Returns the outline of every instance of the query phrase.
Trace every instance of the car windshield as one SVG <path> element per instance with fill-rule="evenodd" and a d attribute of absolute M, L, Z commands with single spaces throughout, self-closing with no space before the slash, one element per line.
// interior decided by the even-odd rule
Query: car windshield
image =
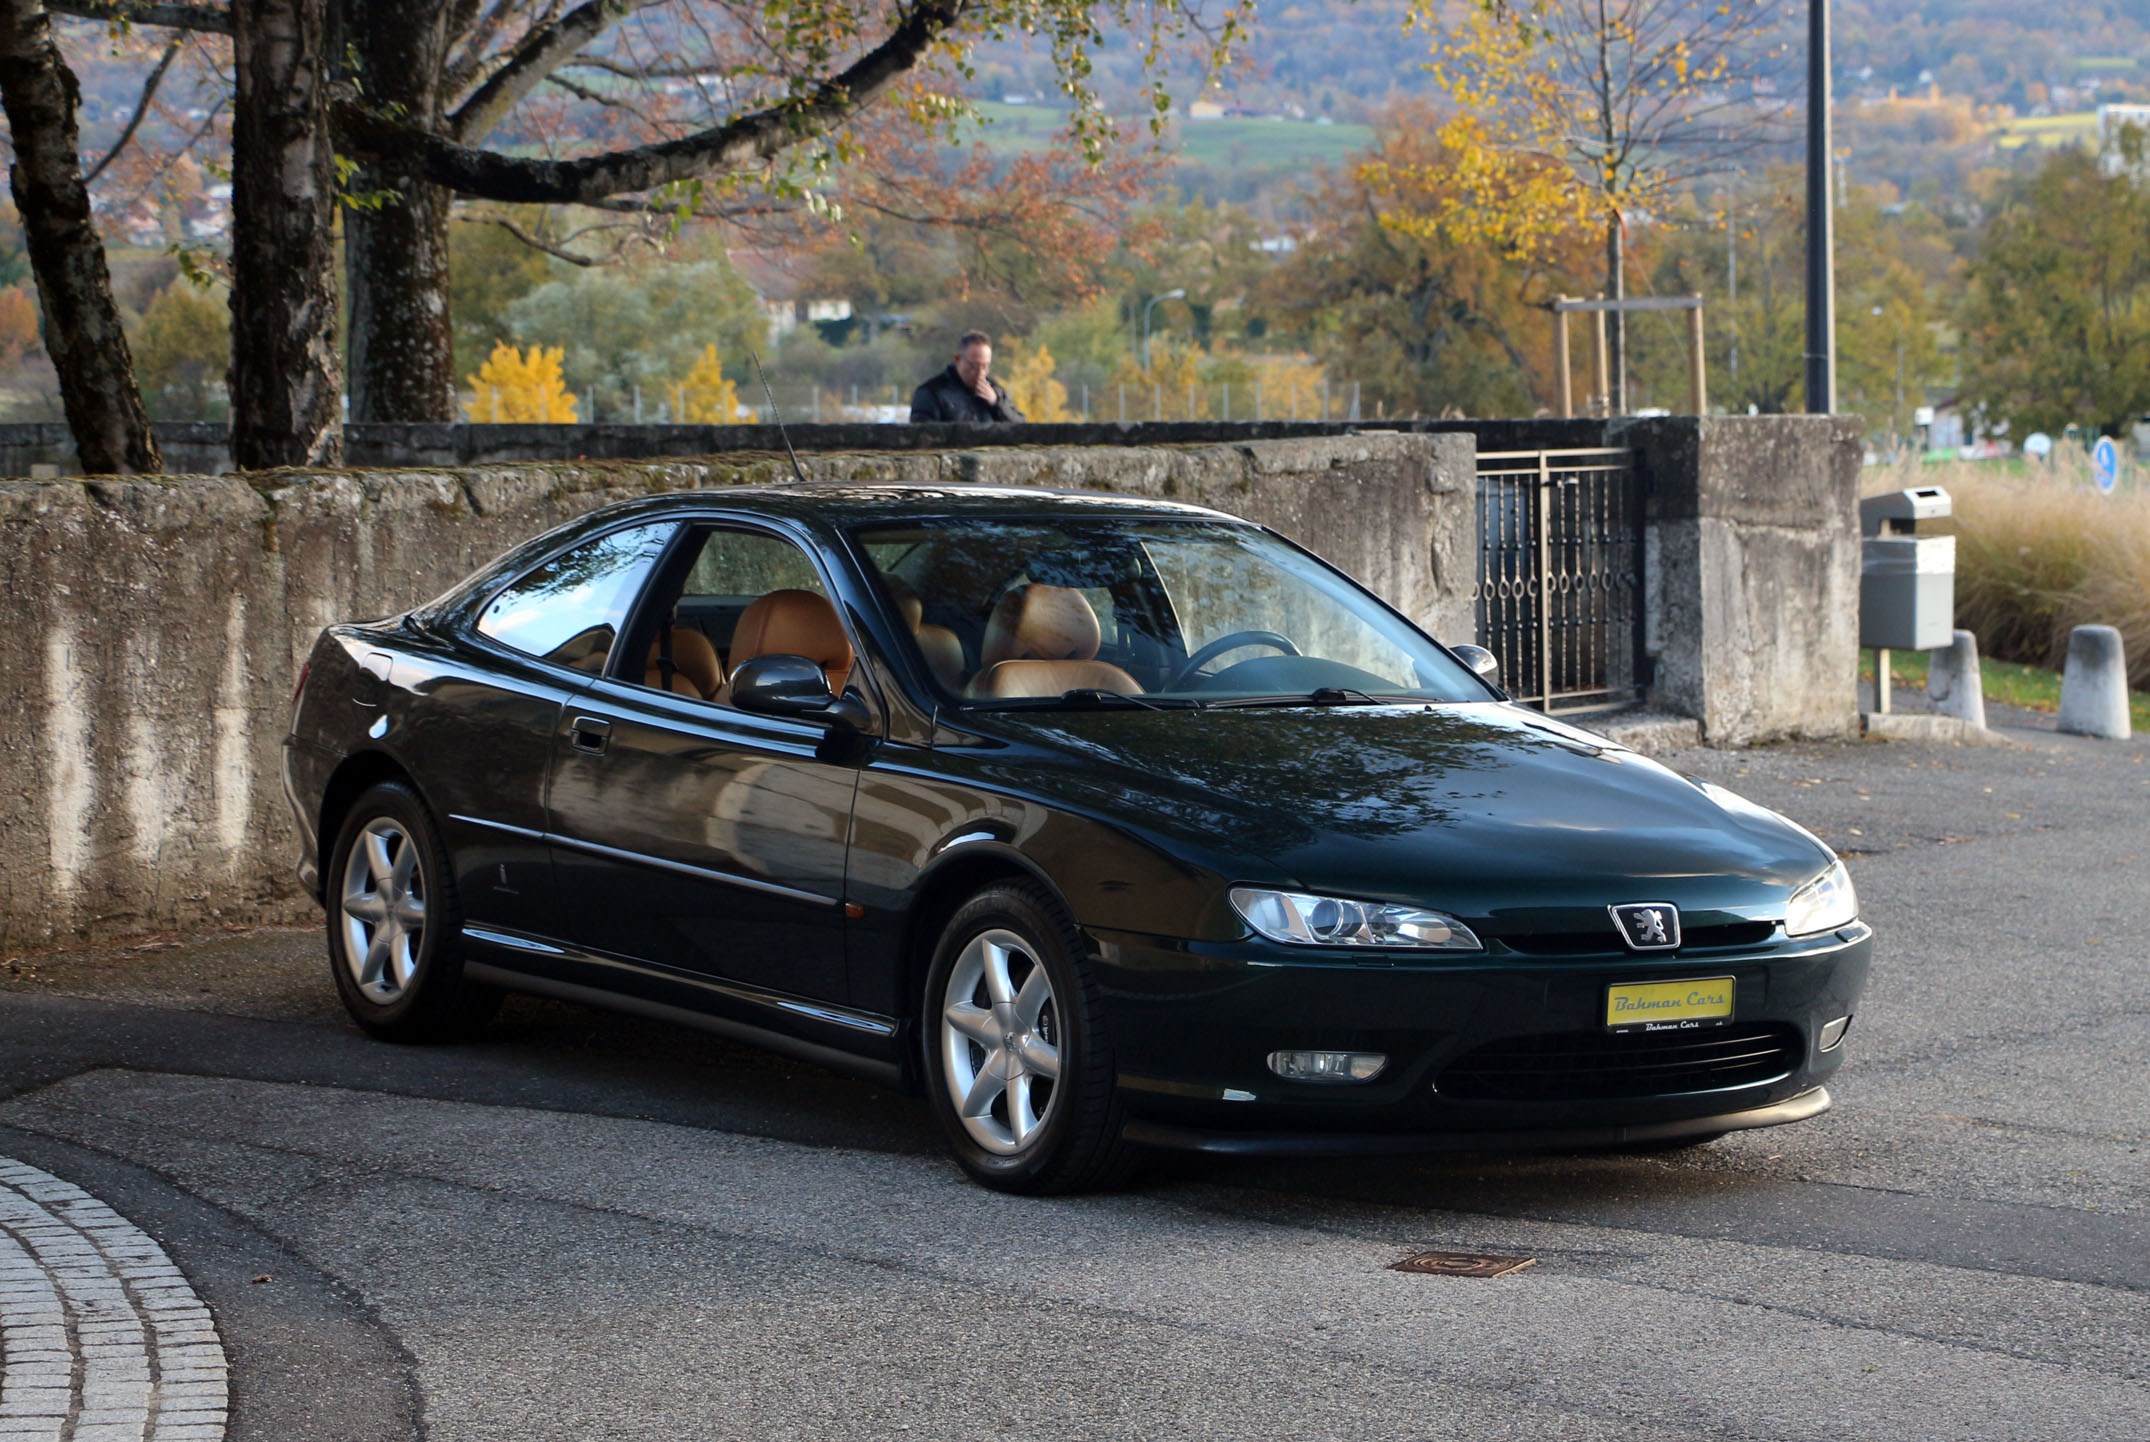
<path fill-rule="evenodd" d="M 1459 663 L 1345 576 L 1288 543 L 1251 525 L 1197 517 L 959 518 L 860 529 L 854 535 L 941 691 L 969 705 L 997 707 L 1173 706 L 1483 701 L 1489 692 Z"/>

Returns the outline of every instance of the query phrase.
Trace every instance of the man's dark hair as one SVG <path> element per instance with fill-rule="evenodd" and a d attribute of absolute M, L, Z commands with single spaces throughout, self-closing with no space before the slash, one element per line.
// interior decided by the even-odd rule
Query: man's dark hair
<path fill-rule="evenodd" d="M 958 340 L 957 350 L 959 354 L 974 345 L 991 345 L 990 336 L 981 331 L 973 330 L 964 333 Z"/>

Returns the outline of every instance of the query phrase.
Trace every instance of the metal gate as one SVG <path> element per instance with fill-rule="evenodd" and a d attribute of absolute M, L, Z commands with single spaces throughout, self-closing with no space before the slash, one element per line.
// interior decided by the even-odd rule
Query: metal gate
<path fill-rule="evenodd" d="M 1514 698 L 1551 711 L 1577 711 L 1625 705 L 1639 697 L 1643 683 L 1643 506 L 1632 452 L 1615 449 L 1480 453 L 1477 482 L 1480 553 L 1478 580 L 1473 592 L 1478 641 L 1500 658 L 1502 683 Z"/>

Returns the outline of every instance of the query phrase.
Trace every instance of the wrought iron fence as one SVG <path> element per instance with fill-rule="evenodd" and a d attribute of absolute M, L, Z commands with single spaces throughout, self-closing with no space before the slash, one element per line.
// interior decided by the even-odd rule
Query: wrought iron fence
<path fill-rule="evenodd" d="M 1500 658 L 1503 684 L 1515 698 L 1550 711 L 1579 711 L 1627 704 L 1640 696 L 1643 676 L 1643 506 L 1632 452 L 1614 449 L 1485 452 L 1478 456 L 1479 571 L 1474 596 L 1478 641 Z"/>

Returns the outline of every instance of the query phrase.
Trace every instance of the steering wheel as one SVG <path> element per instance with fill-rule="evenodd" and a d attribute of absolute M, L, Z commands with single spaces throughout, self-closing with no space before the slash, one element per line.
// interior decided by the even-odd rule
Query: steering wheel
<path fill-rule="evenodd" d="M 1286 655 L 1296 657 L 1302 654 L 1296 645 L 1285 636 L 1267 630 L 1242 630 L 1225 635 L 1199 648 L 1170 679 L 1165 689 L 1172 691 L 1180 690 L 1195 678 L 1201 667 L 1217 657 L 1244 646 L 1259 645 L 1270 647 Z"/>

